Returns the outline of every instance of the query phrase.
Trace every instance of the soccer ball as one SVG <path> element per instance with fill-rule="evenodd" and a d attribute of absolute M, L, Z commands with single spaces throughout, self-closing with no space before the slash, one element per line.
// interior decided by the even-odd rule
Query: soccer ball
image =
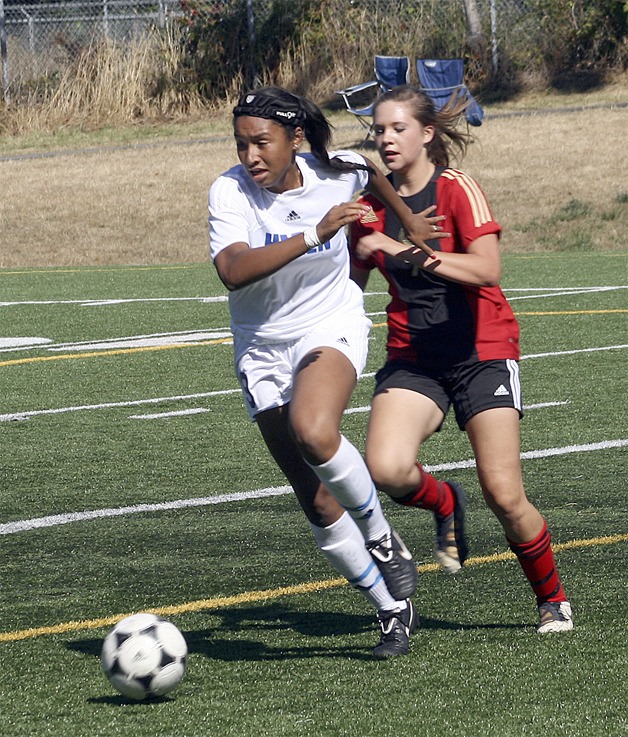
<path fill-rule="evenodd" d="M 106 677 L 116 690 L 125 696 L 135 700 L 164 696 L 176 687 L 184 675 L 187 659 L 187 645 L 183 636 L 176 626 L 162 617 L 148 613 L 139 613 L 127 617 L 117 623 L 105 638 L 101 653 L 101 664 Z"/>

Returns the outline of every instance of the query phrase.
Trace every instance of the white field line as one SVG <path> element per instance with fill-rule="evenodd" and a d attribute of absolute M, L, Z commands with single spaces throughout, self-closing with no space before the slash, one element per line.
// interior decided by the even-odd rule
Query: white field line
<path fill-rule="evenodd" d="M 174 417 L 194 415 L 202 413 L 207 413 L 213 411 L 209 408 L 191 408 L 191 409 L 167 412 L 141 415 L 133 415 L 129 416 L 129 419 L 139 419 L 143 420 L 156 419 L 160 419 Z"/>
<path fill-rule="evenodd" d="M 0 352 L 14 352 L 19 349 L 24 349 L 29 350 L 43 346 L 47 346 L 53 342 L 52 339 L 34 336 L 30 337 L 0 337 Z"/>
<path fill-rule="evenodd" d="M 628 286 L 610 286 L 606 287 L 594 287 L 564 288 L 519 288 L 503 289 L 504 293 L 519 292 L 533 292 L 538 291 L 538 294 L 528 294 L 520 296 L 511 296 L 509 293 L 508 300 L 510 302 L 521 300 L 550 298 L 560 296 L 571 296 L 581 294 L 586 294 L 628 289 Z M 369 317 L 385 315 L 385 311 L 368 313 Z M 375 295 L 384 296 L 388 293 L 382 292 L 369 294 Z"/>
<path fill-rule="evenodd" d="M 503 292 L 546 292 L 550 294 L 555 293 L 567 293 L 575 291 L 589 291 L 589 292 L 628 288 L 626 285 L 617 285 L 613 286 L 609 285 L 607 286 L 587 286 L 565 287 L 517 287 L 503 288 Z"/>
<path fill-rule="evenodd" d="M 0 525 L 0 535 L 5 535 L 27 530 L 61 525 L 75 522 L 147 512 L 161 511 L 219 504 L 230 502 L 289 494 L 293 490 L 288 486 L 281 487 L 267 488 L 249 492 L 239 492 L 210 497 L 184 499 L 161 503 L 149 503 L 113 508 L 107 508 L 73 513 L 61 514 L 6 523 Z"/>
<path fill-rule="evenodd" d="M 17 301 L 4 301 L 0 302 L 0 307 L 10 307 L 19 306 L 64 305 L 97 306 L 107 306 L 131 303 L 162 302 L 184 302 L 189 301 L 205 303 L 220 302 L 227 302 L 228 296 L 217 296 L 215 297 L 182 297 L 132 298 L 93 299 L 71 300 L 39 300 Z"/>
<path fill-rule="evenodd" d="M 175 343 L 181 340 L 192 337 L 202 336 L 204 340 L 206 336 L 213 337 L 216 332 L 222 337 L 223 332 L 231 335 L 230 329 L 225 327 L 202 330 L 190 330 L 125 336 L 118 338 L 107 338 L 98 340 L 58 343 L 53 344 L 56 350 L 79 348 L 83 346 L 92 346 L 107 345 L 113 341 L 127 341 L 160 338 L 172 338 Z"/>
<path fill-rule="evenodd" d="M 181 499 L 169 502 L 135 505 L 113 508 L 107 508 L 27 519 L 0 524 L 0 535 L 7 535 L 30 530 L 56 526 L 77 522 L 149 512 L 155 512 L 221 504 L 236 501 L 242 501 L 289 494 L 292 490 L 290 486 L 279 486 L 249 491 L 232 493 L 208 497 Z M 594 443 L 551 448 L 525 452 L 521 453 L 521 460 L 532 460 L 574 453 L 591 452 L 624 447 L 628 445 L 628 438 Z M 461 469 L 475 468 L 475 459 L 461 461 L 432 465 L 425 465 L 426 470 L 433 473 Z"/>
<path fill-rule="evenodd" d="M 524 296 L 508 296 L 509 301 L 514 300 L 548 298 L 560 296 L 568 296 L 628 289 L 628 285 L 615 285 L 613 286 L 567 287 L 539 287 L 517 288 L 502 288 L 502 291 L 509 294 L 518 292 L 535 293 Z M 366 292 L 364 296 L 387 296 L 389 292 Z"/>
<path fill-rule="evenodd" d="M 51 352 L 109 350 L 121 348 L 149 347 L 228 338 L 232 340 L 232 333 L 228 327 L 203 330 L 194 330 L 127 336 L 88 341 L 55 343 L 51 340 L 37 337 L 29 338 L 0 338 L 0 352 L 15 352 L 19 350 L 29 350 L 44 347 Z"/>
<path fill-rule="evenodd" d="M 522 408 L 526 411 L 545 408 L 559 406 L 569 404 L 569 401 L 551 401 L 547 402 L 525 405 Z M 362 406 L 364 407 L 349 408 L 345 410 L 345 414 L 351 414 L 364 413 L 370 411 L 370 406 Z"/>
<path fill-rule="evenodd" d="M 257 498 L 289 493 L 290 487 L 273 488 L 198 499 L 182 500 L 160 504 L 149 504 L 52 516 L 0 525 L 0 534 L 8 534 L 22 530 L 108 516 L 117 516 L 130 513 L 215 504 L 249 498 Z M 0 421 L 20 420 L 39 415 L 64 413 L 74 411 L 104 409 L 194 399 L 240 392 L 239 388 L 204 393 L 121 402 L 104 403 L 44 410 L 29 411 L 0 415 Z M 96 300 L 63 300 L 0 302 L 0 306 L 75 304 L 83 306 L 103 306 L 133 302 L 185 301 L 224 302 L 228 298 L 222 297 L 122 299 Z M 542 451 L 532 451 L 521 455 L 522 459 L 526 459 L 624 446 L 628 441 L 618 440 L 586 446 L 570 446 Z M 516 299 L 566 295 L 627 288 L 624 286 L 610 287 L 534 288 L 507 289 L 503 291 L 539 291 L 543 294 L 510 298 Z M 626 345 L 526 355 L 520 359 L 555 356 L 626 348 Z M 207 409 L 198 408 L 177 412 L 131 416 L 139 420 L 211 411 Z M 476 462 L 472 459 L 467 461 L 425 467 L 434 472 L 459 468 L 471 468 Z M 112 342 L 106 340 L 79 344 L 56 344 L 54 349 L 98 345 L 102 347 Z M 199 335 L 198 331 L 187 331 L 174 334 L 156 334 L 136 337 L 148 339 L 171 335 Z M 560 405 L 566 402 L 549 402 L 525 407 L 529 409 Z M 368 411 L 368 407 L 349 409 L 348 413 Z M 365 296 L 378 295 L 386 293 L 370 292 Z M 372 377 L 374 373 L 367 373 L 362 378 Z"/>
<path fill-rule="evenodd" d="M 106 351 L 127 348 L 156 347 L 160 346 L 200 342 L 201 341 L 229 339 L 221 344 L 225 345 L 233 343 L 230 329 L 224 328 L 222 330 L 194 331 L 147 336 L 133 336 L 116 339 L 103 339 L 98 341 L 69 344 L 56 344 L 52 346 L 46 346 L 47 351 L 58 352 L 70 350 L 75 351 L 92 351 L 99 350 Z"/>
<path fill-rule="evenodd" d="M 23 420 L 33 416 L 57 414 L 71 412 L 87 410 L 95 410 L 126 407 L 139 406 L 147 404 L 155 404 L 176 401 L 205 398 L 215 396 L 233 394 L 240 394 L 241 390 L 237 389 L 218 390 L 209 392 L 147 399 L 105 403 L 57 408 L 52 409 L 28 411 L 5 414 L 0 415 L 0 422 L 6 421 Z"/>
<path fill-rule="evenodd" d="M 549 297 L 562 296 L 568 296 L 598 292 L 610 291 L 628 288 L 627 286 L 613 286 L 611 287 L 575 288 L 559 289 L 553 289 L 545 288 L 538 294 L 530 294 L 523 296 L 508 296 L 509 302 L 517 300 L 538 299 Z M 504 289 L 503 292 L 528 291 L 533 291 L 535 290 L 512 289 Z"/>
<path fill-rule="evenodd" d="M 73 406 L 40 410 L 29 410 L 0 414 L 0 422 L 21 421 L 35 416 L 59 414 L 70 412 L 116 408 L 130 406 L 140 406 L 144 404 L 157 404 L 165 402 L 205 398 L 220 395 L 239 393 L 240 389 L 229 389 L 202 393 L 128 401 Z M 620 345 L 592 348 L 524 355 L 521 360 L 577 354 L 628 348 L 628 344 L 620 344 Z M 369 372 L 362 375 L 362 379 L 373 377 L 375 372 Z"/>
<path fill-rule="evenodd" d="M 142 420 L 161 419 L 175 417 L 188 416 L 203 413 L 207 413 L 213 411 L 209 408 L 204 408 L 201 407 L 184 410 L 158 413 L 131 415 L 127 419 L 138 419 Z M 524 411 L 553 407 L 569 404 L 569 401 L 552 401 L 548 402 L 526 405 L 523 406 Z M 344 414 L 355 414 L 366 413 L 370 411 L 370 405 L 352 408 L 348 408 Z"/>
<path fill-rule="evenodd" d="M 520 360 L 549 357 L 568 355 L 573 355 L 583 353 L 587 353 L 605 351 L 628 348 L 628 344 L 620 344 L 618 345 L 593 348 L 577 349 L 565 351 L 549 352 L 534 354 L 529 354 L 522 356 Z"/>
<path fill-rule="evenodd" d="M 125 298 L 66 300 L 35 300 L 13 301 L 0 301 L 0 307 L 55 305 L 106 306 L 134 303 L 163 302 L 180 302 L 189 301 L 205 303 L 218 302 L 226 302 L 228 297 L 224 295 L 213 297 L 166 297 L 144 298 Z M 552 287 L 505 288 L 503 292 L 540 292 L 541 294 L 524 297 L 516 297 L 516 299 L 560 296 L 627 289 L 626 285 L 608 286 Z M 388 292 L 366 292 L 364 296 L 385 296 Z"/>
<path fill-rule="evenodd" d="M 194 330 L 130 336 L 92 341 L 54 343 L 51 339 L 39 337 L 0 338 L 0 352 L 28 351 L 45 346 L 50 351 L 75 350 L 79 351 L 108 350 L 132 347 L 153 347 L 165 345 L 214 339 L 232 338 L 229 328 L 217 328 L 205 331 Z M 226 295 L 216 297 L 128 298 L 68 300 L 56 300 L 0 302 L 0 307 L 31 305 L 60 305 L 107 306 L 143 302 L 183 302 L 190 301 L 206 303 L 227 301 Z M 533 299 L 611 291 L 628 288 L 627 286 L 593 286 L 589 287 L 506 288 L 504 292 L 539 292 L 539 294 L 527 294 L 523 296 L 512 296 L 510 300 Z M 386 296 L 386 292 L 366 292 L 364 296 Z M 371 317 L 384 315 L 385 312 L 366 313 Z"/>

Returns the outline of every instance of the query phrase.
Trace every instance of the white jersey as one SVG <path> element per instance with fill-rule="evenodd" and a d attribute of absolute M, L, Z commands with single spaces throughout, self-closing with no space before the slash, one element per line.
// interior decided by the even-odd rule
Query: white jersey
<path fill-rule="evenodd" d="M 232 332 L 238 339 L 252 343 L 279 342 L 300 338 L 340 308 L 363 312 L 363 295 L 358 286 L 349 279 L 349 256 L 345 232 L 342 228 L 333 238 L 287 264 L 273 274 L 229 293 Z M 295 157 L 303 179 L 303 187 L 276 194 L 257 186 L 239 164 L 219 177 L 210 188 L 209 199 L 210 253 L 213 261 L 221 250 L 236 242 L 244 242 L 254 249 L 300 234 L 308 227 L 317 225 L 332 206 L 353 200 L 356 194 L 366 187 L 369 174 L 364 170 L 337 172 L 324 168 L 311 153 Z M 349 150 L 329 153 L 351 162 L 366 163 L 363 157 Z"/>

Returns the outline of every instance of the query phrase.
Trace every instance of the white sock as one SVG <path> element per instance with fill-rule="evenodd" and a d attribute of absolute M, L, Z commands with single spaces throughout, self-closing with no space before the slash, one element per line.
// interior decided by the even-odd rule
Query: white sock
<path fill-rule="evenodd" d="M 366 542 L 372 542 L 390 533 L 391 528 L 383 513 L 376 489 L 361 454 L 342 434 L 340 446 L 332 458 L 322 465 L 310 465 L 320 481 L 326 486 L 342 507 L 346 509 L 358 526 Z"/>
<path fill-rule="evenodd" d="M 406 606 L 405 602 L 396 602 L 389 592 L 378 568 L 366 549 L 363 536 L 351 516 L 345 512 L 336 522 L 327 527 L 319 527 L 310 523 L 318 548 L 337 571 L 346 578 L 353 587 L 361 591 L 365 598 L 375 606 L 378 611 L 385 610 L 402 609 Z"/>

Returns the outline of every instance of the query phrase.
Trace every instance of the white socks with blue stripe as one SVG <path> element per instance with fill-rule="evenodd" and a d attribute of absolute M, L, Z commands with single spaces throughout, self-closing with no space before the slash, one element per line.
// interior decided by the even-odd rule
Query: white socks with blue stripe
<path fill-rule="evenodd" d="M 340 446 L 332 458 L 324 464 L 310 466 L 318 478 L 328 489 L 339 503 L 354 519 L 367 543 L 375 541 L 390 533 L 391 528 L 385 517 L 374 485 L 365 463 L 360 453 L 342 434 Z"/>
<path fill-rule="evenodd" d="M 379 570 L 368 552 L 361 532 L 349 514 L 345 512 L 336 522 L 327 527 L 319 527 L 310 523 L 318 548 L 337 571 L 346 578 L 353 587 L 361 591 L 368 601 L 372 603 L 378 611 L 399 609 L 405 606 L 403 602 L 396 602 L 389 592 Z"/>

